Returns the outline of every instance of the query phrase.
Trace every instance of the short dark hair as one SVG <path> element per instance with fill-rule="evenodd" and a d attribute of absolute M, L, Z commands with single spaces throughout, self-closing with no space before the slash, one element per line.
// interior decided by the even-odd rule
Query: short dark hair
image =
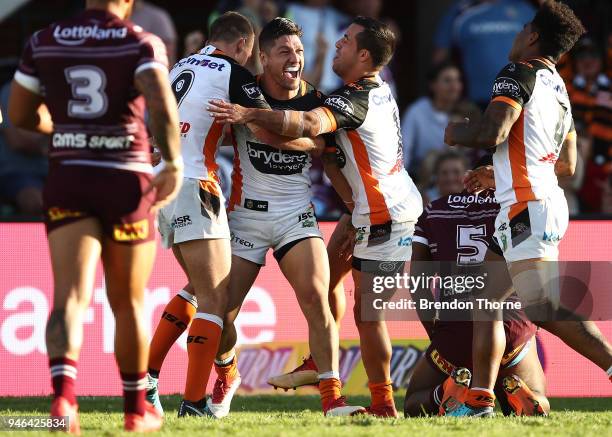
<path fill-rule="evenodd" d="M 392 57 L 395 49 L 396 41 L 395 35 L 388 25 L 370 17 L 357 16 L 351 23 L 359 25 L 364 28 L 356 37 L 358 50 L 365 49 L 370 53 L 374 68 L 379 68 L 388 64 Z"/>
<path fill-rule="evenodd" d="M 434 176 L 438 173 L 442 164 L 448 161 L 460 161 L 463 165 L 463 166 L 467 168 L 466 158 L 460 153 L 456 151 L 451 149 L 452 150 L 447 150 L 441 153 L 436 159 L 434 165 Z"/>
<path fill-rule="evenodd" d="M 539 46 L 541 55 L 549 57 L 556 61 L 565 53 L 569 51 L 579 39 L 586 31 L 580 20 L 574 13 L 570 7 L 563 3 L 552 0 L 546 0 L 540 7 L 531 23 L 534 28 L 539 34 Z"/>
<path fill-rule="evenodd" d="M 283 17 L 276 17 L 265 25 L 262 29 L 259 36 L 259 48 L 268 51 L 274 44 L 275 40 L 283 36 L 290 35 L 295 35 L 302 38 L 303 33 L 301 27 L 291 20 Z"/>
<path fill-rule="evenodd" d="M 249 39 L 254 37 L 254 32 L 253 27 L 248 19 L 240 13 L 230 11 L 221 15 L 211 24 L 209 34 L 209 41 L 221 41 L 231 43 L 241 38 Z"/>

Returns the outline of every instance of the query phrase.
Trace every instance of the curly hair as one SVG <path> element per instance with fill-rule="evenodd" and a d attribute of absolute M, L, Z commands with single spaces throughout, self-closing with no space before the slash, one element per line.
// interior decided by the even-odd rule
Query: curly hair
<path fill-rule="evenodd" d="M 542 55 L 551 57 L 555 61 L 559 59 L 562 55 L 570 50 L 578 40 L 586 31 L 580 20 L 574 13 L 570 7 L 563 3 L 552 0 L 546 0 L 540 7 L 531 23 L 532 25 L 539 34 L 539 46 Z"/>

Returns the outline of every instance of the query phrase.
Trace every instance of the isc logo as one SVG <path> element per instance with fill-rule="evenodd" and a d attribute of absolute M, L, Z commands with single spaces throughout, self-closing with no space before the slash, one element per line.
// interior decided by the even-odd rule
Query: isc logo
<path fill-rule="evenodd" d="M 187 337 L 187 341 L 188 345 L 190 343 L 204 344 L 205 340 L 209 339 L 208 338 L 203 336 L 189 336 Z"/>

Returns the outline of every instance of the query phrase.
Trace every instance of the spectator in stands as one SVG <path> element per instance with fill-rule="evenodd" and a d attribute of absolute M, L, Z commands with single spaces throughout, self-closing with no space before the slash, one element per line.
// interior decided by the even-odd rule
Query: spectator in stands
<path fill-rule="evenodd" d="M 185 36 L 184 41 L 184 46 L 183 57 L 186 57 L 190 55 L 198 52 L 204 46 L 205 36 L 200 30 L 195 30 L 190 32 Z"/>
<path fill-rule="evenodd" d="M 444 142 L 444 131 L 450 120 L 451 113 L 458 104 L 461 98 L 463 88 L 460 71 L 457 66 L 449 62 L 436 65 L 428 74 L 429 95 L 420 98 L 407 108 L 402 118 L 401 124 L 403 148 L 404 164 L 411 174 L 416 175 L 418 180 L 418 170 L 426 156 L 433 151 L 439 151 L 447 147 Z"/>
<path fill-rule="evenodd" d="M 491 87 L 496 76 L 508 61 L 507 56 L 515 36 L 534 16 L 535 10 L 528 0 L 457 0 L 439 23 L 434 42 L 433 63 L 439 63 L 456 53 L 460 59 L 466 82 L 468 97 L 484 109 L 490 101 Z"/>
<path fill-rule="evenodd" d="M 595 43 L 589 39 L 583 39 L 573 52 L 575 77 L 568 89 L 572 106 L 572 110 L 576 124 L 583 137 L 589 136 L 583 140 L 590 142 L 589 153 L 586 157 L 585 176 L 580 195 L 584 212 L 601 212 L 603 195 L 612 174 L 612 89 L 610 77 L 605 74 L 602 53 Z"/>
<path fill-rule="evenodd" d="M 463 155 L 457 151 L 453 150 L 449 150 L 439 154 L 435 162 L 434 173 L 433 187 L 427 190 L 423 194 L 423 201 L 425 205 L 432 201 L 444 196 L 455 193 L 460 193 L 463 189 L 463 179 L 467 169 L 467 165 Z"/>
<path fill-rule="evenodd" d="M 0 203 L 10 204 L 15 209 L 17 213 L 29 216 L 38 216 L 42 214 L 42 190 L 47 173 L 47 154 L 49 137 L 14 127 L 5 116 L 0 125 Z M 10 83 L 5 83 L 0 90 L 0 112 L 7 114 L 8 101 L 10 90 Z"/>
<path fill-rule="evenodd" d="M 177 50 L 177 33 L 171 17 L 167 11 L 144 0 L 135 0 L 132 14 L 131 21 L 140 26 L 145 30 L 158 36 L 165 43 L 169 62 L 169 65 L 173 65 L 176 60 Z"/>
<path fill-rule="evenodd" d="M 323 92 L 331 92 L 338 88 L 342 83 L 331 67 L 335 51 L 335 43 L 344 33 L 350 22 L 349 17 L 341 13 L 332 6 L 329 0 L 306 0 L 302 3 L 290 3 L 287 8 L 287 16 L 303 28 L 302 42 L 304 47 L 304 78 Z"/>

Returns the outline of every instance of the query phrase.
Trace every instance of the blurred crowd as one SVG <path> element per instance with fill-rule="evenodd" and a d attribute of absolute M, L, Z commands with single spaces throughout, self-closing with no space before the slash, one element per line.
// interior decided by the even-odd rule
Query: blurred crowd
<path fill-rule="evenodd" d="M 402 127 L 404 163 L 427 202 L 447 193 L 461 190 L 463 174 L 486 152 L 451 148 L 443 143 L 444 130 L 449 121 L 479 118 L 488 102 L 494 77 L 505 64 L 514 37 L 532 17 L 540 0 L 454 0 L 438 22 L 428 65 L 427 82 L 420 97 L 411 102 L 399 102 L 403 108 Z M 608 24 L 585 36 L 559 64 L 558 69 L 565 80 L 572 103 L 578 138 L 578 165 L 575 176 L 560 181 L 568 199 L 571 215 L 587 213 L 612 214 L 612 37 L 611 16 L 602 20 Z M 236 10 L 250 18 L 256 30 L 275 16 L 289 17 L 302 27 L 305 58 L 304 78 L 325 93 L 341 85 L 331 68 L 335 42 L 339 39 L 353 16 L 362 15 L 378 18 L 388 23 L 401 39 L 400 25 L 390 17 L 381 15 L 384 0 L 307 0 L 297 1 L 275 0 L 220 0 L 208 18 L 208 24 L 225 11 Z M 12 127 L 6 117 L 0 126 L 0 216 L 40 216 L 42 208 L 42 188 L 47 169 L 46 156 L 48 138 Z M 137 0 L 132 20 L 147 30 L 158 35 L 166 44 L 171 63 L 200 49 L 206 40 L 205 29 L 194 29 L 180 40 L 171 16 L 167 11 L 147 1 Z M 311 174 L 313 186 L 313 202 L 320 219 L 337 219 L 342 206 L 316 159 Z M 232 147 L 222 147 L 218 157 L 224 192 L 229 193 L 231 180 Z M 401 60 L 396 57 L 382 74 L 394 91 L 401 81 L 395 67 Z M 0 108 L 5 115 L 9 88 L 8 82 L 0 88 Z M 261 72 L 256 47 L 247 67 L 255 74 Z M 587 17 L 585 24 L 588 30 L 591 20 Z M 566 0 L 572 6 L 579 1 Z M 580 16 L 581 10 L 579 4 L 576 9 Z"/>

